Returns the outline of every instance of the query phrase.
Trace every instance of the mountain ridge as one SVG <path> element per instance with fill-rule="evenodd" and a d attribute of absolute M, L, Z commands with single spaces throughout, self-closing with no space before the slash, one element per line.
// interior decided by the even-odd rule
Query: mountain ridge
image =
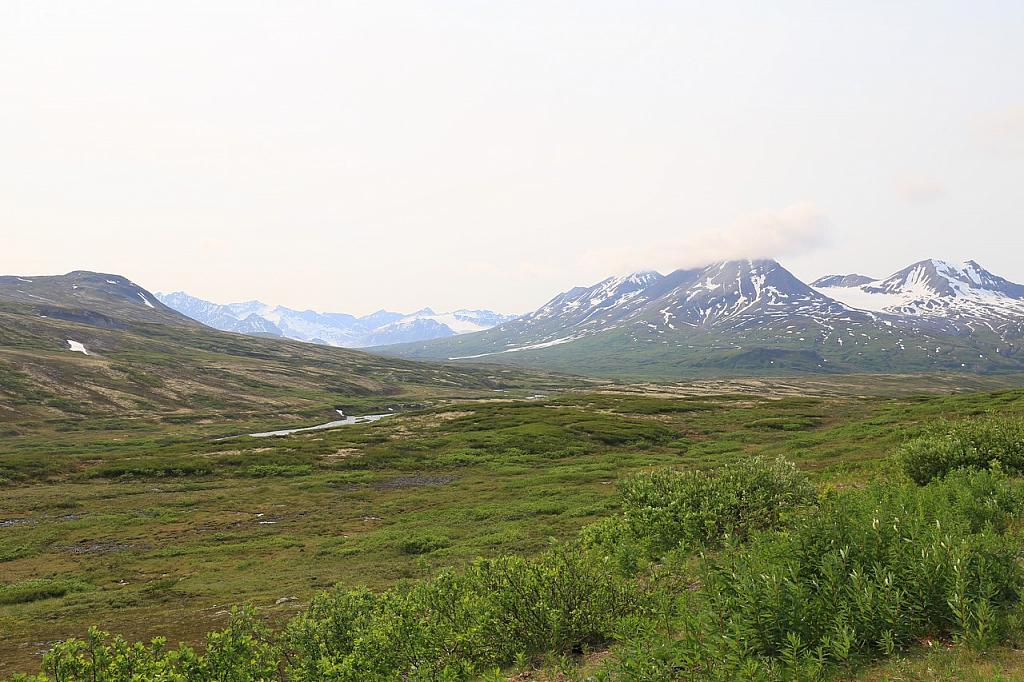
<path fill-rule="evenodd" d="M 629 375 L 682 376 L 713 373 L 722 369 L 774 373 L 786 368 L 796 371 L 1017 371 L 1024 368 L 1019 346 L 1024 334 L 1024 288 L 988 272 L 972 260 L 958 268 L 938 260 L 920 261 L 882 280 L 869 280 L 863 275 L 834 275 L 814 280 L 818 286 L 807 285 L 773 259 L 728 261 L 670 273 L 608 278 L 590 287 L 573 287 L 531 313 L 487 331 L 446 339 L 371 349 L 376 352 L 410 358 L 512 363 L 557 370 Z M 851 291 L 864 297 L 899 295 L 904 304 L 895 307 L 859 302 Z M 935 282 L 922 289 L 924 279 Z M 871 293 L 884 284 L 887 290 Z"/>
<path fill-rule="evenodd" d="M 267 425 L 336 416 L 338 408 L 357 411 L 418 404 L 427 397 L 490 396 L 527 378 L 534 390 L 548 383 L 547 375 L 495 367 L 487 369 L 412 362 L 351 349 L 304 343 L 289 339 L 223 332 L 204 325 L 164 305 L 152 293 L 124 277 L 112 274 L 77 271 L 63 275 L 39 277 L 0 276 L 0 428 L 23 433 L 56 418 L 67 424 L 81 424 L 93 417 L 120 420 L 195 424 L 245 420 Z"/>
<path fill-rule="evenodd" d="M 182 290 L 170 293 L 157 292 L 155 296 L 167 306 L 210 327 L 229 332 L 275 336 L 324 345 L 352 348 L 434 339 L 482 330 L 515 318 L 488 310 L 459 310 L 439 314 L 428 307 L 408 314 L 382 310 L 361 317 L 345 313 L 320 312 L 309 309 L 299 311 L 283 306 L 273 306 L 254 300 L 239 303 L 219 304 L 189 295 Z"/>

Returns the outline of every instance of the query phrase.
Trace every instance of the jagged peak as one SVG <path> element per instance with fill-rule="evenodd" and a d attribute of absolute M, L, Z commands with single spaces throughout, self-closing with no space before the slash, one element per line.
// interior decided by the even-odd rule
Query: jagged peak
<path fill-rule="evenodd" d="M 862 286 L 877 281 L 876 278 L 856 273 L 848 274 L 834 274 L 821 277 L 812 282 L 811 286 L 815 288 L 830 288 L 837 287 L 850 288 Z"/>

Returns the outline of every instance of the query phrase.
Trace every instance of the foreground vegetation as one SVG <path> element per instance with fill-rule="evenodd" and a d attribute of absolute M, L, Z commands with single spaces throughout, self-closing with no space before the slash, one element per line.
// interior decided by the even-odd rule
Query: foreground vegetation
<path fill-rule="evenodd" d="M 29 512 L 0 535 L 5 577 L 0 599 L 5 652 L 24 671 L 32 654 L 16 642 L 68 637 L 95 621 L 134 640 L 166 635 L 173 644 L 133 645 L 100 632 L 56 646 L 43 667 L 51 679 L 145 679 L 464 679 L 546 667 L 607 679 L 789 679 L 872 671 L 869 662 L 919 648 L 924 641 L 960 643 L 963 651 L 1014 643 L 1019 631 L 1016 527 L 1021 497 L 1006 437 L 997 456 L 968 463 L 997 470 L 963 473 L 958 463 L 919 483 L 905 452 L 929 452 L 942 460 L 946 440 L 1019 430 L 1007 417 L 1024 414 L 1024 392 L 912 399 L 808 397 L 775 400 L 753 395 L 658 397 L 613 393 L 572 395 L 535 401 L 459 403 L 372 425 L 271 440 L 211 441 L 168 435 L 157 452 L 125 440 L 40 466 L 40 444 L 22 443 L 20 456 L 5 458 L 4 510 L 17 497 Z M 248 602 L 261 607 L 230 612 L 226 605 Z M 318 590 L 340 580 L 340 586 L 305 601 Z M 890 482 L 862 487 L 883 473 Z"/>

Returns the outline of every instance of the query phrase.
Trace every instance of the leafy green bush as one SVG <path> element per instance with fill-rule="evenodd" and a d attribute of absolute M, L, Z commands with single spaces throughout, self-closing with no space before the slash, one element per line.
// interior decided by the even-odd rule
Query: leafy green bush
<path fill-rule="evenodd" d="M 263 464 L 264 465 L 250 465 L 246 471 L 249 476 L 258 477 L 294 477 L 307 476 L 311 474 L 313 470 L 311 465 L 305 464 Z"/>
<path fill-rule="evenodd" d="M 44 674 L 32 677 L 16 676 L 14 682 L 116 682 L 244 682 L 279 680 L 280 651 L 272 641 L 270 629 L 256 618 L 253 608 L 232 610 L 229 626 L 225 630 L 208 634 L 202 655 L 184 644 L 175 650 L 166 650 L 166 640 L 158 637 L 150 643 L 129 643 L 125 639 L 91 628 L 85 639 L 72 639 L 57 644 L 43 659 Z"/>
<path fill-rule="evenodd" d="M 825 670 L 889 654 L 924 636 L 956 638 L 980 649 L 1005 639 L 1015 626 L 1014 610 L 1024 588 L 1016 538 L 1009 531 L 1022 506 L 1021 489 L 997 472 L 959 472 L 925 486 L 883 484 L 826 498 L 816 513 L 804 516 L 790 531 L 759 534 L 747 547 L 733 546 L 705 562 L 700 578 L 701 590 L 684 598 L 675 621 L 667 628 L 672 636 L 636 639 L 610 668 L 618 674 L 648 670 L 629 679 L 816 679 Z"/>
<path fill-rule="evenodd" d="M 747 424 L 747 428 L 758 429 L 776 430 L 789 431 L 798 431 L 807 429 L 815 426 L 818 422 L 818 418 L 802 416 L 794 416 L 790 417 L 772 417 L 755 420 Z"/>
<path fill-rule="evenodd" d="M 434 535 L 409 536 L 398 541 L 398 548 L 403 554 L 414 555 L 428 554 L 437 550 L 450 547 L 452 543 L 449 537 Z"/>
<path fill-rule="evenodd" d="M 956 469 L 965 467 L 988 468 L 992 462 L 999 462 L 1005 471 L 1016 474 L 1024 472 L 1024 419 L 984 418 L 943 424 L 932 428 L 924 435 L 906 443 L 898 449 L 895 456 L 897 461 L 908 475 L 920 485 Z"/>
<path fill-rule="evenodd" d="M 640 541 L 651 556 L 657 556 L 685 544 L 717 546 L 728 536 L 744 537 L 753 530 L 777 527 L 786 516 L 801 508 L 814 503 L 815 493 L 806 476 L 783 458 L 772 461 L 757 457 L 713 470 L 668 471 L 641 473 L 625 479 L 620 486 L 623 512 L 619 528 Z M 610 522 L 605 531 L 613 527 L 616 522 Z"/>
<path fill-rule="evenodd" d="M 532 560 L 511 556 L 475 562 L 462 573 L 446 570 L 429 580 L 404 584 L 378 595 L 364 590 L 335 590 L 316 597 L 308 610 L 289 623 L 286 636 L 289 647 L 290 674 L 295 679 L 321 679 L 342 681 L 468 679 L 489 669 L 544 652 L 569 653 L 609 641 L 619 619 L 642 608 L 636 587 L 609 576 L 601 563 L 578 548 L 559 548 Z"/>

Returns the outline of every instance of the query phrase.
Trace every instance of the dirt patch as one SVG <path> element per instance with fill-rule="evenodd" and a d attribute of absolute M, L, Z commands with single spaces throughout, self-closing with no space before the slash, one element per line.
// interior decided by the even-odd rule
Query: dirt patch
<path fill-rule="evenodd" d="M 135 549 L 143 549 L 143 547 L 129 544 L 112 542 L 92 542 L 84 541 L 74 545 L 69 546 L 63 549 L 66 553 L 74 555 L 93 554 L 105 554 L 128 551 Z"/>
<path fill-rule="evenodd" d="M 400 421 L 394 424 L 388 435 L 391 440 L 398 440 L 415 433 L 417 429 L 434 427 L 442 423 L 464 417 L 473 415 L 474 411 L 458 410 L 449 411 L 419 415 L 404 416 Z"/>
<path fill-rule="evenodd" d="M 568 677 L 563 672 L 550 672 L 539 670 L 525 670 L 507 678 L 505 682 L 569 682 L 578 678 L 576 676 Z M 596 651 L 574 659 L 583 671 L 587 671 L 597 668 L 600 664 L 611 656 L 611 652 L 607 650 Z M 594 679 L 588 676 L 584 679 Z"/>
<path fill-rule="evenodd" d="M 257 448 L 244 450 L 240 449 L 225 450 L 205 453 L 201 453 L 200 457 L 209 458 L 231 456 L 235 456 L 245 454 L 252 454 L 265 452 L 273 450 L 275 448 L 266 447 Z"/>
<path fill-rule="evenodd" d="M 339 460 L 352 458 L 361 456 L 363 454 L 361 449 L 355 448 L 341 448 L 332 453 L 320 457 L 321 460 L 325 462 L 333 462 Z"/>
<path fill-rule="evenodd" d="M 433 487 L 442 486 L 454 482 L 458 478 L 454 476 L 405 476 L 398 477 L 376 484 L 375 487 L 383 489 L 396 489 L 422 487 Z"/>

